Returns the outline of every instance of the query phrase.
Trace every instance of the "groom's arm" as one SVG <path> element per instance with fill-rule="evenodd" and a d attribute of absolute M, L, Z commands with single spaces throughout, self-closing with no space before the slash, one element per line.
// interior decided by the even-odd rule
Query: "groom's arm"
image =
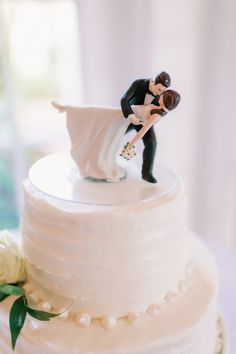
<path fill-rule="evenodd" d="M 127 91 L 123 96 L 121 99 L 121 107 L 124 117 L 126 118 L 130 115 L 134 115 L 134 113 L 131 107 L 130 102 L 135 96 L 137 88 L 138 85 L 140 80 L 137 80 L 133 82 Z"/>

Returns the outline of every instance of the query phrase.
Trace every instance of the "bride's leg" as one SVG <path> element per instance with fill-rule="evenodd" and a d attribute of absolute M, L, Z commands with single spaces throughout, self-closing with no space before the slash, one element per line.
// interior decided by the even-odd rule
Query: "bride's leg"
<path fill-rule="evenodd" d="M 51 102 L 51 103 L 53 107 L 57 109 L 59 112 L 60 113 L 62 113 L 66 111 L 66 106 L 62 105 L 61 105 L 58 103 L 54 101 Z"/>

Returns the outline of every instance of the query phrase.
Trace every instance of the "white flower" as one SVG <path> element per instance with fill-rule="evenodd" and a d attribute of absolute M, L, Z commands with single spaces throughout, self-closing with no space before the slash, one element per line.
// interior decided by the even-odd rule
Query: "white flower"
<path fill-rule="evenodd" d="M 20 247 L 10 232 L 6 230 L 0 231 L 0 284 L 12 283 L 16 283 L 24 280 L 26 275 L 25 268 L 25 263 Z"/>

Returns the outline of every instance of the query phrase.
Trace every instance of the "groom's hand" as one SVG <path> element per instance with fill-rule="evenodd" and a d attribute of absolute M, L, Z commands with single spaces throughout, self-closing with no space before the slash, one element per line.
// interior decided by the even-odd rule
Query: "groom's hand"
<path fill-rule="evenodd" d="M 133 114 L 130 114 L 128 117 L 128 119 L 131 121 L 129 122 L 135 125 L 141 125 L 143 122 Z"/>

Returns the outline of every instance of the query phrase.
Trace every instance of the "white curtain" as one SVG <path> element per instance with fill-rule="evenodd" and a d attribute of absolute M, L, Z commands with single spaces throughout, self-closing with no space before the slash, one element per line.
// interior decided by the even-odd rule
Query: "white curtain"
<path fill-rule="evenodd" d="M 236 2 L 232 0 L 202 2 L 202 20 L 199 33 L 201 40 L 200 44 L 198 90 L 201 98 L 198 104 L 196 119 L 195 152 L 196 165 L 195 170 L 195 193 L 196 227 L 209 238 L 223 242 L 228 245 L 236 245 L 236 141 L 235 137 L 236 127 L 236 43 L 235 39 L 236 27 L 235 15 L 236 11 Z"/>
<path fill-rule="evenodd" d="M 120 96 L 137 75 L 145 75 L 147 70 L 150 66 L 152 59 L 150 55 L 152 44 L 148 39 L 148 34 L 152 32 L 152 24 L 149 19 L 152 13 L 152 0 L 149 7 L 144 0 L 117 0 L 78 0 L 78 8 L 82 62 L 84 82 L 84 102 L 88 104 L 104 104 L 115 105 L 119 104 Z"/>
<path fill-rule="evenodd" d="M 173 2 L 166 2 L 157 0 L 77 0 L 81 47 L 84 96 L 84 103 L 117 106 L 122 95 L 134 79 L 144 77 L 151 77 L 163 69 L 171 74 L 173 85 L 182 95 L 181 105 L 172 116 L 156 128 L 158 140 L 158 158 L 179 170 L 184 177 L 189 200 L 189 217 L 192 227 L 204 237 L 230 245 L 236 243 L 236 168 L 235 111 L 236 73 L 235 69 L 236 55 L 236 43 L 234 37 L 236 30 L 236 23 L 235 19 L 236 7 L 234 0 L 191 0 L 177 0 Z"/>

